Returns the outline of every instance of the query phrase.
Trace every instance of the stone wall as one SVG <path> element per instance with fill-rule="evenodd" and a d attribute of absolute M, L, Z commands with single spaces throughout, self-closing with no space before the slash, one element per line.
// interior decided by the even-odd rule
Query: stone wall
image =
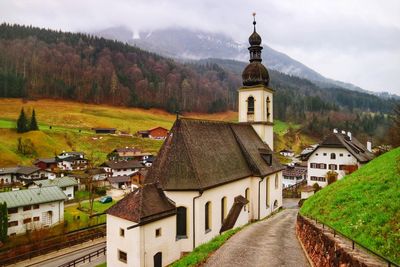
<path fill-rule="evenodd" d="M 335 237 L 331 229 L 323 228 L 321 224 L 318 224 L 304 217 L 299 214 L 297 218 L 296 231 L 299 238 L 310 259 L 316 267 L 326 267 L 330 266 L 349 267 L 365 267 L 386 266 L 388 264 L 375 257 L 356 247 L 353 250 L 352 242 L 337 235 Z"/>

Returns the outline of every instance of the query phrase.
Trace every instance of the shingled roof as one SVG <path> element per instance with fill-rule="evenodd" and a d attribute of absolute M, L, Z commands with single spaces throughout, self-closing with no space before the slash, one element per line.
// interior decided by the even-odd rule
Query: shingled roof
<path fill-rule="evenodd" d="M 272 151 L 259 137 L 250 124 L 240 124 L 225 122 L 197 120 L 181 118 L 176 121 L 151 168 L 146 176 L 145 183 L 151 183 L 158 182 L 163 190 L 203 190 L 251 176 L 266 176 L 284 169 L 272 155 Z M 271 155 L 272 159 L 271 166 L 263 159 L 263 155 Z"/>
<path fill-rule="evenodd" d="M 154 184 L 147 184 L 132 192 L 106 211 L 107 214 L 119 217 L 142 225 L 156 220 L 176 214 L 176 207 L 172 200 L 168 199 L 161 189 Z"/>
<path fill-rule="evenodd" d="M 348 135 L 340 133 L 332 133 L 325 137 L 325 138 L 317 148 L 313 151 L 316 151 L 319 147 L 338 148 L 344 148 L 350 152 L 359 162 L 364 163 L 369 161 L 374 158 L 374 154 L 367 150 L 367 148 L 354 137 L 349 137 Z M 308 157 L 311 156 L 311 152 Z"/>

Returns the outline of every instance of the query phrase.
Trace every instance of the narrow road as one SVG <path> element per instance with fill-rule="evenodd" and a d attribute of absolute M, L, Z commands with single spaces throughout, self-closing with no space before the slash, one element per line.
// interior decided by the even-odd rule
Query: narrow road
<path fill-rule="evenodd" d="M 29 263 L 21 263 L 21 265 L 15 265 L 18 266 L 41 267 L 52 267 L 59 266 L 81 257 L 85 255 L 100 249 L 106 246 L 105 243 L 100 243 L 89 247 L 83 248 L 77 251 L 70 252 L 63 255 L 59 255 L 49 259 L 39 262 L 38 263 L 29 265 Z M 96 264 L 96 265 L 101 263 L 105 261 L 104 257 L 99 257 L 103 259 L 103 260 Z M 88 266 L 90 265 L 85 265 Z"/>
<path fill-rule="evenodd" d="M 233 236 L 219 249 L 211 256 L 203 266 L 208 267 L 230 267 L 234 266 L 271 267 L 279 267 L 283 266 L 292 267 L 308 267 L 310 266 L 295 234 L 295 225 L 298 209 L 293 206 L 284 210 L 264 221 L 255 223 L 245 228 Z"/>

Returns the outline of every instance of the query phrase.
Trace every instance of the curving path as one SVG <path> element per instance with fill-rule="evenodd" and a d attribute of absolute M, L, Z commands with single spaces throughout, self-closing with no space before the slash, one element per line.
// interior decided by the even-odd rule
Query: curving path
<path fill-rule="evenodd" d="M 210 267 L 224 267 L 243 266 L 262 267 L 260 266 L 275 267 L 287 266 L 294 267 L 306 267 L 310 266 L 295 234 L 295 224 L 298 208 L 289 208 L 282 211 L 268 219 L 251 225 L 245 228 L 233 236 L 219 249 L 211 256 L 203 266 Z"/>

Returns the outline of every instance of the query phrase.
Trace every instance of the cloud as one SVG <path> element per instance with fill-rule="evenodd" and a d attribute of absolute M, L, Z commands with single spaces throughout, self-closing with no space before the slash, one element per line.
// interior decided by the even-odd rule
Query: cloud
<path fill-rule="evenodd" d="M 257 11 L 257 28 L 266 43 L 272 47 L 281 51 L 309 66 L 328 77 L 356 84 L 366 89 L 378 91 L 387 90 L 400 95 L 400 81 L 397 77 L 400 72 L 400 50 L 397 46 L 400 42 L 400 1 L 394 0 L 379 1 L 375 0 L 287 0 L 283 1 L 271 0 L 256 0 L 248 1 L 238 0 L 226 1 L 204 0 L 200 1 L 194 0 L 116 0 L 112 1 L 100 0 L 1 0 L 0 5 L 0 18 L 7 22 L 33 25 L 42 27 L 72 31 L 93 31 L 115 26 L 125 25 L 134 31 L 155 29 L 176 26 L 192 28 L 215 32 L 223 32 L 238 41 L 245 42 L 251 28 L 251 12 Z"/>

